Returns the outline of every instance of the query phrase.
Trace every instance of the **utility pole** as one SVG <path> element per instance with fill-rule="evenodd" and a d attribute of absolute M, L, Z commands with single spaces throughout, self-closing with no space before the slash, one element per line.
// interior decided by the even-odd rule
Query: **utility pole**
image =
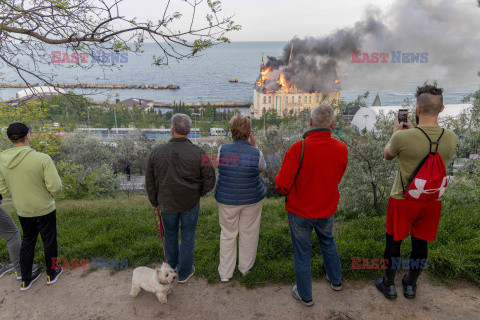
<path fill-rule="evenodd" d="M 90 124 L 89 109 L 89 105 L 87 105 L 87 119 L 88 123 L 87 124 L 89 134 L 90 132 Z"/>
<path fill-rule="evenodd" d="M 118 128 L 117 120 L 116 111 L 116 105 L 114 105 L 114 114 L 115 124 L 115 128 Z"/>
<path fill-rule="evenodd" d="M 266 136 L 266 112 L 264 112 L 264 136 Z"/>

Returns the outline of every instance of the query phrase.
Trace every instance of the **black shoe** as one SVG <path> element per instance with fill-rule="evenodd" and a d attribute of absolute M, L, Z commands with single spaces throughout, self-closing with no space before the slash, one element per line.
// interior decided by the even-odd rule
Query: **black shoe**
<path fill-rule="evenodd" d="M 386 286 L 383 278 L 378 278 L 375 282 L 375 284 L 377 288 L 380 292 L 384 294 L 387 299 L 393 299 L 397 298 L 397 294 L 396 289 L 394 284 L 389 286 Z"/>
<path fill-rule="evenodd" d="M 38 271 L 33 272 L 31 276 L 31 279 L 27 281 L 22 281 L 22 284 L 20 290 L 23 291 L 30 289 L 31 285 L 40 277 L 41 273 L 41 272 L 37 270 Z"/>
<path fill-rule="evenodd" d="M 410 299 L 414 299 L 416 295 L 416 291 L 417 285 L 415 284 L 410 285 L 405 282 L 405 279 L 407 275 L 405 275 L 402 280 L 402 284 L 404 292 L 404 297 Z"/>
<path fill-rule="evenodd" d="M 39 269 L 39 265 L 37 264 L 33 264 L 32 267 L 32 273 L 34 273 Z M 22 273 L 20 273 L 16 271 L 15 270 L 15 275 L 17 280 L 21 280 L 22 279 L 21 274 Z"/>
<path fill-rule="evenodd" d="M 47 284 L 54 284 L 58 279 L 60 275 L 63 271 L 63 269 L 54 269 L 53 271 L 52 269 L 52 273 L 49 277 L 47 274 Z"/>

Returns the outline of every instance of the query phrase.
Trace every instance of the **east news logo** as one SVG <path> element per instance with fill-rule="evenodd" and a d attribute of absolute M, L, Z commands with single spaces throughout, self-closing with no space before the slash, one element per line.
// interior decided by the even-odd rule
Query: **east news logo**
<path fill-rule="evenodd" d="M 75 64 L 80 63 L 88 63 L 91 56 L 91 63 L 106 63 L 110 64 L 121 63 L 128 63 L 128 52 L 120 53 L 114 53 L 98 51 L 92 51 L 91 53 L 85 52 L 75 52 L 71 53 L 58 51 L 51 51 L 51 63 L 71 63 Z"/>
<path fill-rule="evenodd" d="M 376 52 L 370 53 L 358 51 L 352 51 L 352 63 L 428 63 L 428 52 L 417 53 L 413 53 L 398 51 L 391 51 L 391 53 L 385 52 Z"/>

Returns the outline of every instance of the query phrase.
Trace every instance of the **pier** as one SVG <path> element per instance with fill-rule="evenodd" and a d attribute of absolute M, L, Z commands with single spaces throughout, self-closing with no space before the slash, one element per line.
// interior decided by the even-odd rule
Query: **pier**
<path fill-rule="evenodd" d="M 168 89 L 173 90 L 181 88 L 175 84 L 166 85 L 148 84 L 105 84 L 83 83 L 52 83 L 50 84 L 44 84 L 44 86 L 52 86 L 58 88 L 68 88 L 72 89 L 76 88 L 87 89 L 143 89 L 164 90 Z M 0 83 L 0 88 L 26 88 L 42 86 L 38 83 Z"/>

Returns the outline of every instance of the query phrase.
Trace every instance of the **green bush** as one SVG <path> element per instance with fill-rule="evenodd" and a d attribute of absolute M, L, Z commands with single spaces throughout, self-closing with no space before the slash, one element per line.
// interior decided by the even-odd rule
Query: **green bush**
<path fill-rule="evenodd" d="M 86 170 L 84 166 L 67 162 L 61 162 L 57 164 L 57 168 L 62 179 L 63 184 L 63 188 L 61 197 L 64 199 L 73 199 L 96 198 L 101 196 L 106 197 L 115 197 L 120 187 L 119 181 L 114 175 L 111 169 L 108 165 L 104 164 L 96 170 Z"/>

